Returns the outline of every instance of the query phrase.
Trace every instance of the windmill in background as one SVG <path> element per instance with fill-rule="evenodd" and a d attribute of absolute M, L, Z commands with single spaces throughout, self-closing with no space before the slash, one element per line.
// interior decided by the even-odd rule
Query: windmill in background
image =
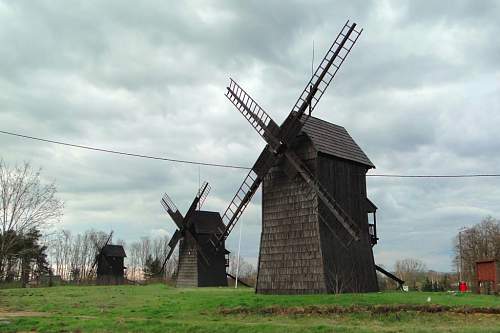
<path fill-rule="evenodd" d="M 206 211 L 200 210 L 211 188 L 207 182 L 204 182 L 191 204 L 186 214 L 183 216 L 166 192 L 160 202 L 178 228 L 174 233 L 168 244 L 169 246 L 169 251 L 162 266 L 163 272 L 167 262 L 172 255 L 178 243 L 180 242 L 176 286 L 181 287 L 196 287 L 227 286 L 226 269 L 228 265 L 228 259 L 229 251 L 226 250 L 222 241 L 221 246 L 221 250 L 217 251 L 209 242 L 210 238 L 220 229 L 224 227 L 221 216 L 218 212 Z"/>
<path fill-rule="evenodd" d="M 110 244 L 112 238 L 113 232 L 112 230 L 103 244 L 98 244 L 97 239 L 94 243 L 96 250 L 95 259 L 91 267 L 89 276 L 93 276 L 95 270 L 97 283 L 104 284 L 122 284 L 125 280 L 125 272 L 124 259 L 126 255 L 125 251 L 122 245 L 114 245 Z"/>

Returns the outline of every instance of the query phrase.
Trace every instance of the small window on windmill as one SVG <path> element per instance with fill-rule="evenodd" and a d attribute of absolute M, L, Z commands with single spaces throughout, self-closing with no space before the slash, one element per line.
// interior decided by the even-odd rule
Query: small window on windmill
<path fill-rule="evenodd" d="M 378 244 L 377 243 L 378 239 L 377 235 L 376 214 L 377 207 L 370 199 L 366 198 L 367 211 L 368 217 L 368 228 L 371 239 L 372 245 Z"/>
<path fill-rule="evenodd" d="M 375 234 L 374 225 L 374 221 L 373 216 L 372 218 L 369 214 L 368 218 L 369 228 L 369 234 L 372 236 L 376 235 Z"/>

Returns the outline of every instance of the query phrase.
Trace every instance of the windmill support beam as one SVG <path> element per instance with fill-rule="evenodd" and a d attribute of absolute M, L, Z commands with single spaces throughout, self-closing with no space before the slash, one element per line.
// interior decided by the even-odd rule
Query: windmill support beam
<path fill-rule="evenodd" d="M 404 281 L 388 271 L 377 265 L 375 265 L 376 270 L 389 278 L 393 280 L 398 284 L 398 288 L 402 290 L 405 281 Z"/>
<path fill-rule="evenodd" d="M 237 278 L 231 274 L 230 273 L 226 273 L 226 275 L 235 281 L 237 280 L 238 282 L 239 283 L 247 287 L 252 288 L 250 287 L 253 287 L 248 284 L 244 282 L 239 278 Z"/>

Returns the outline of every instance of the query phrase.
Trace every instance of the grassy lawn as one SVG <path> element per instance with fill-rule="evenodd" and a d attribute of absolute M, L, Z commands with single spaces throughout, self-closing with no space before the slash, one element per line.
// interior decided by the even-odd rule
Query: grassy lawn
<path fill-rule="evenodd" d="M 0 332 L 27 331 L 54 332 L 66 331 L 99 332 L 285 332 L 397 332 L 405 331 L 422 332 L 500 332 L 500 298 L 495 296 L 457 295 L 442 293 L 404 293 L 394 292 L 363 294 L 284 296 L 256 295 L 252 289 L 213 288 L 191 289 L 179 289 L 158 284 L 146 286 L 96 286 L 39 288 L 35 289 L 0 289 Z M 440 312 L 430 313 L 425 308 L 442 306 Z M 492 310 L 498 314 L 485 313 Z M 409 305 L 407 309 L 401 305 Z"/>

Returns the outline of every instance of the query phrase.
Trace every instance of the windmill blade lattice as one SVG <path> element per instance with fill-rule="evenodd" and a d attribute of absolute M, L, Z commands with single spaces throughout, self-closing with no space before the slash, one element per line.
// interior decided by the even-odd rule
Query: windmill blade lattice
<path fill-rule="evenodd" d="M 362 32 L 362 29 L 358 31 L 355 29 L 356 23 L 349 24 L 349 21 L 347 21 L 316 70 L 303 91 L 299 97 L 292 110 L 302 114 L 307 109 L 307 105 L 310 104 L 311 110 L 313 110 L 330 84 Z"/>
<path fill-rule="evenodd" d="M 94 242 L 94 246 L 96 247 L 97 253 L 94 260 L 88 275 L 89 275 L 89 278 L 93 274 L 95 269 L 98 262 L 99 257 L 101 257 L 104 247 L 111 241 L 113 233 L 113 231 L 111 231 L 109 235 L 103 245 L 101 246 L 99 246 L 96 239 Z"/>
<path fill-rule="evenodd" d="M 205 181 L 198 191 L 197 194 L 183 219 L 184 220 L 183 227 L 186 230 L 190 228 L 192 221 L 191 222 L 191 217 L 195 211 L 200 208 L 199 207 L 200 201 L 204 199 L 210 190 L 210 185 L 206 182 Z"/>
<path fill-rule="evenodd" d="M 262 182 L 263 178 L 277 161 L 277 157 L 266 147 L 262 152 L 256 162 L 243 181 L 227 208 L 222 217 L 223 222 L 225 225 L 225 230 L 218 230 L 217 234 L 210 239 L 211 244 L 218 249 L 224 240 L 228 237 Z"/>
<path fill-rule="evenodd" d="M 205 181 L 198 191 L 199 202 L 198 205 L 198 209 L 201 209 L 211 189 L 211 186 Z"/>
<path fill-rule="evenodd" d="M 290 142 L 298 135 L 307 119 L 301 120 L 300 118 L 308 108 L 312 112 L 336 74 L 363 30 L 357 31 L 355 23 L 350 24 L 348 20 L 343 27 L 296 102 L 290 114 L 280 128 L 265 111 L 232 79 L 227 89 L 226 96 L 259 134 L 268 144 L 259 157 L 253 168 L 249 172 L 223 215 L 223 220 L 226 226 L 224 230 L 220 230 L 215 239 L 211 239 L 212 244 L 217 248 L 221 242 L 227 238 L 245 209 L 267 173 L 276 163 L 280 157 L 284 153 L 289 163 L 302 177 L 305 181 L 318 196 L 339 222 L 355 240 L 359 240 L 359 231 L 353 220 L 323 188 L 315 177 L 295 154 L 287 149 Z"/>
<path fill-rule="evenodd" d="M 234 80 L 230 78 L 230 82 L 225 95 L 238 110 L 250 123 L 254 128 L 268 143 L 272 144 L 275 149 L 278 144 L 279 146 L 279 141 L 276 137 L 279 133 L 279 127 L 265 111 L 259 106 L 257 102 L 238 85 Z"/>
<path fill-rule="evenodd" d="M 176 206 L 166 192 L 163 196 L 161 202 L 161 203 L 165 210 L 167 211 L 169 210 L 175 213 L 175 212 L 179 211 L 178 210 L 177 206 Z"/>
<path fill-rule="evenodd" d="M 205 201 L 211 189 L 211 187 L 206 180 L 198 190 L 196 196 L 193 200 L 185 216 L 182 215 L 170 197 L 165 193 L 160 201 L 162 206 L 167 212 L 178 227 L 168 244 L 169 248 L 169 251 L 163 263 L 161 271 L 163 271 L 167 262 L 170 258 L 181 238 L 185 237 L 187 234 L 194 239 L 196 243 L 196 247 L 204 261 L 208 264 L 208 260 L 205 254 L 202 252 L 198 237 L 189 231 L 192 223 L 191 218 L 196 209 L 200 209 Z"/>
<path fill-rule="evenodd" d="M 170 216 L 178 228 L 182 228 L 184 224 L 184 218 L 178 209 L 169 196 L 165 193 L 160 201 L 162 206 L 165 210 Z"/>
<path fill-rule="evenodd" d="M 161 268 L 160 273 L 163 273 L 165 268 L 166 264 L 170 258 L 173 253 L 178 242 L 182 236 L 179 230 L 176 230 L 173 235 L 169 241 L 168 245 L 169 247 L 169 251 L 166 256 L 163 263 Z"/>

